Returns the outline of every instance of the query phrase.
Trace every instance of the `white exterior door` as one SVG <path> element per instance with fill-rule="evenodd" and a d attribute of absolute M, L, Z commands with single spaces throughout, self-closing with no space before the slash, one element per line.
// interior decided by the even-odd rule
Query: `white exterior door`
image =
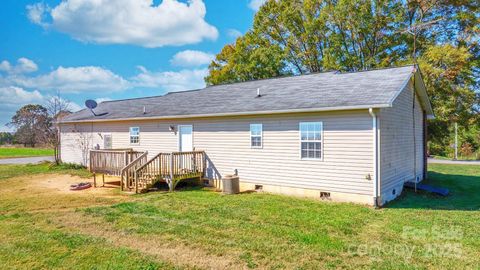
<path fill-rule="evenodd" d="M 194 151 L 193 150 L 193 129 L 192 125 L 179 125 L 178 129 L 179 131 L 179 151 L 184 152 Z"/>

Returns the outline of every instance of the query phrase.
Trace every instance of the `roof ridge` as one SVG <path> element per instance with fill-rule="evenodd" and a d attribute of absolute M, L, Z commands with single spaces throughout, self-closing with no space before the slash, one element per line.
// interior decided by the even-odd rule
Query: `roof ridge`
<path fill-rule="evenodd" d="M 166 96 L 167 95 L 180 93 L 189 92 L 200 91 L 206 89 L 206 87 L 204 88 L 192 89 L 186 90 L 176 91 L 172 91 L 168 92 L 164 95 L 162 96 Z"/>
<path fill-rule="evenodd" d="M 285 75 L 268 78 L 260 79 L 256 79 L 238 82 L 223 83 L 214 85 L 208 85 L 203 88 L 192 89 L 177 91 L 170 91 L 160 95 L 149 96 L 128 98 L 111 100 L 103 101 L 99 104 L 104 103 L 119 102 L 124 101 L 145 99 L 160 98 L 169 95 L 183 93 L 200 91 L 210 89 L 219 86 L 248 83 L 252 82 L 274 80 L 279 79 L 300 77 L 307 76 L 322 74 L 332 73 L 337 75 L 348 74 L 360 73 L 372 71 L 385 70 L 389 69 L 402 68 L 410 66 L 414 67 L 416 64 L 405 64 L 407 65 L 397 66 L 382 67 L 355 71 L 350 71 L 335 73 L 336 71 L 330 70 L 332 71 L 327 71 L 313 72 L 304 74 L 296 75 Z"/>
<path fill-rule="evenodd" d="M 332 73 L 339 75 L 337 74 L 348 74 L 365 72 L 383 70 L 399 68 L 402 68 L 410 66 L 415 66 L 415 64 L 404 64 L 406 65 L 396 66 L 382 67 L 366 69 L 362 70 L 352 71 L 339 72 L 338 70 L 332 70 L 324 71 L 312 72 L 303 74 L 295 75 L 282 75 L 268 78 L 256 79 L 249 80 L 236 82 L 229 82 L 212 85 L 207 85 L 206 88 L 225 85 L 238 84 L 251 82 L 262 81 L 279 79 L 288 78 L 300 77 L 314 75 Z M 180 91 L 178 92 L 182 92 L 184 91 Z"/>
<path fill-rule="evenodd" d="M 343 74 L 360 73 L 372 71 L 375 71 L 384 70 L 400 68 L 410 67 L 414 67 L 417 65 L 415 64 L 404 64 L 406 65 L 398 66 L 383 67 L 368 69 L 356 71 L 348 71 L 339 73 L 339 74 Z"/>
<path fill-rule="evenodd" d="M 144 99 L 155 98 L 162 97 L 168 94 L 168 93 L 165 94 L 152 96 L 140 97 L 128 98 L 122 99 L 108 100 L 100 102 L 100 104 L 105 103 L 109 103 L 113 102 L 124 101 L 140 99 Z"/>

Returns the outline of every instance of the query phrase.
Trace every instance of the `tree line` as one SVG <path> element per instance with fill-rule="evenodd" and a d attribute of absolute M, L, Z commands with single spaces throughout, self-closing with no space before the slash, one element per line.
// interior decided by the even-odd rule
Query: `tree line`
<path fill-rule="evenodd" d="M 479 91 L 480 59 L 480 1 L 474 0 L 268 0 L 255 15 L 252 29 L 239 38 L 232 44 L 226 45 L 210 64 L 206 83 L 210 85 L 316 72 L 331 71 L 354 71 L 418 63 L 424 79 L 437 118 L 429 122 L 429 150 L 432 154 L 447 155 L 452 152 L 451 146 L 453 138 L 453 123 L 458 122 L 462 150 L 465 154 L 480 150 L 480 95 Z"/>

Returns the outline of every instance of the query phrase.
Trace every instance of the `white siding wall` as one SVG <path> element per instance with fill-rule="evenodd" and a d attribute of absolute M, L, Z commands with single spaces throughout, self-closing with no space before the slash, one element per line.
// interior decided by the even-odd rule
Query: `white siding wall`
<path fill-rule="evenodd" d="M 207 172 L 208 176 L 219 178 L 223 175 L 233 173 L 237 168 L 242 181 L 257 184 L 286 186 L 326 191 L 368 195 L 372 195 L 373 182 L 366 179 L 367 175 L 373 175 L 373 145 L 372 120 L 367 110 L 324 113 L 246 117 L 197 119 L 193 120 L 162 120 L 84 124 L 76 124 L 76 130 L 92 131 L 92 145 L 97 143 L 103 147 L 99 134 L 106 133 L 112 134 L 113 148 L 133 147 L 138 150 L 149 150 L 150 157 L 159 152 L 178 151 L 178 136 L 169 130 L 170 125 L 193 124 L 193 138 L 195 150 L 205 150 L 212 165 Z M 300 160 L 299 123 L 303 121 L 323 121 L 324 160 Z M 73 125 L 64 125 L 62 129 L 62 158 L 64 162 L 81 162 L 81 156 L 74 139 L 78 134 L 72 133 Z M 263 149 L 250 149 L 249 123 L 263 123 Z M 128 129 L 132 126 L 140 126 L 140 144 L 130 146 Z"/>
<path fill-rule="evenodd" d="M 381 162 L 380 160 L 381 176 L 381 195 L 383 202 L 388 201 L 399 195 L 402 190 L 403 182 L 415 180 L 417 176 L 422 181 L 424 168 L 423 159 L 424 142 L 423 139 L 423 112 L 417 96 L 415 100 L 415 112 L 413 115 L 413 87 L 410 82 L 395 100 L 392 108 L 382 109 L 380 113 Z M 414 151 L 416 151 L 416 167 L 415 165 Z M 413 130 L 415 122 L 415 137 Z M 395 194 L 392 193 L 395 188 Z"/>

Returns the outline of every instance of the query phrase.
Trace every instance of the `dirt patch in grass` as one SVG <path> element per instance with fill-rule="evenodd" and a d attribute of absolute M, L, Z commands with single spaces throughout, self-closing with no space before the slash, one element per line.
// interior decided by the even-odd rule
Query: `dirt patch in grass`
<path fill-rule="evenodd" d="M 12 178 L 3 181 L 0 190 L 0 214 L 19 211 L 26 212 L 56 211 L 60 210 L 64 211 L 70 209 L 104 205 L 110 205 L 131 200 L 129 195 L 121 192 L 116 188 L 94 188 L 78 191 L 69 191 L 70 185 L 81 182 L 86 182 L 88 179 L 62 174 L 38 174 Z"/>
<path fill-rule="evenodd" d="M 106 177 L 104 181 L 109 182 L 103 187 L 101 186 L 102 184 L 97 182 L 98 186 L 95 189 L 94 186 L 93 179 L 87 179 L 76 176 L 72 176 L 61 174 L 54 174 L 52 175 L 44 175 L 37 177 L 35 177 L 35 181 L 30 181 L 31 186 L 36 189 L 45 189 L 50 190 L 54 192 L 65 194 L 78 195 L 88 196 L 93 194 L 105 196 L 120 196 L 119 192 L 117 192 L 120 187 L 116 185 L 107 184 L 113 182 L 118 182 L 118 178 L 114 177 Z M 91 188 L 82 190 L 78 190 L 74 191 L 70 190 L 70 185 L 89 182 L 92 186 Z"/>
<path fill-rule="evenodd" d="M 105 240 L 109 245 L 119 248 L 126 248 L 156 259 L 160 262 L 167 262 L 177 266 L 188 268 L 223 269 L 242 269 L 246 265 L 230 255 L 220 256 L 208 253 L 203 250 L 168 241 L 154 235 L 145 236 L 134 234 L 128 234 L 112 228 L 111 224 L 100 218 L 96 218 L 85 214 L 81 209 L 89 207 L 114 205 L 115 203 L 134 201 L 142 197 L 121 192 L 118 186 L 111 185 L 107 183 L 118 181 L 116 177 L 106 177 L 107 186 L 103 187 L 91 188 L 78 191 L 70 191 L 70 185 L 82 182 L 92 182 L 94 180 L 74 176 L 59 174 L 40 174 L 13 178 L 5 180 L 0 188 L 0 215 L 14 215 L 18 213 L 26 213 L 36 219 L 36 227 L 43 228 L 54 228 L 66 233 L 72 233 Z M 101 185 L 101 179 L 97 184 Z"/>

